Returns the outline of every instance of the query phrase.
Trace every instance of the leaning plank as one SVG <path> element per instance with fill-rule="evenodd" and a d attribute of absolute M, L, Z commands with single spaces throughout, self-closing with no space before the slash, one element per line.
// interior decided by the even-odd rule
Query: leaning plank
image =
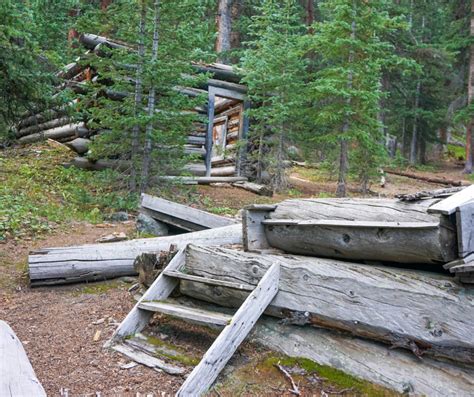
<path fill-rule="evenodd" d="M 457 208 L 456 213 L 456 221 L 458 240 L 458 245 L 459 257 L 463 258 L 470 254 L 474 252 L 474 200 L 473 202 L 467 203 Z"/>
<path fill-rule="evenodd" d="M 29 396 L 46 397 L 46 393 L 36 376 L 34 370 L 31 365 L 22 344 L 13 331 L 6 322 L 0 320 L 0 396 Z"/>
<path fill-rule="evenodd" d="M 73 247 L 47 248 L 31 253 L 29 257 L 29 274 L 31 286 L 49 285 L 108 279 L 128 275 L 136 274 L 133 265 L 135 258 L 139 255 L 146 252 L 156 252 L 169 249 L 171 244 L 176 244 L 178 249 L 192 243 L 203 245 L 225 245 L 242 243 L 242 228 L 240 224 L 230 226 L 174 236 L 132 240 L 118 243 L 86 245 Z"/>
<path fill-rule="evenodd" d="M 282 324 L 276 319 L 268 317 L 259 320 L 251 337 L 252 341 L 262 344 L 268 348 L 296 358 L 303 357 L 323 365 L 332 367 L 354 376 L 394 390 L 405 395 L 422 396 L 470 396 L 474 387 L 474 372 L 472 368 L 459 367 L 447 362 L 439 362 L 427 357 L 422 360 L 402 350 L 390 350 L 382 344 L 325 329 L 295 326 Z"/>
<path fill-rule="evenodd" d="M 229 218 L 212 214 L 201 210 L 160 198 L 146 194 L 142 194 L 141 204 L 141 208 L 149 211 L 149 215 L 158 220 L 184 229 L 190 231 L 195 231 L 220 227 L 228 226 L 236 223 L 236 220 Z"/>
<path fill-rule="evenodd" d="M 259 282 L 256 288 L 250 294 L 243 304 L 234 315 L 231 322 L 221 333 L 204 356 L 199 364 L 192 372 L 179 390 L 176 396 L 200 396 L 208 390 L 219 374 L 242 342 L 246 337 L 262 314 L 278 292 L 280 269 L 281 268 L 277 260 L 268 270 Z"/>
<path fill-rule="evenodd" d="M 469 202 L 474 200 L 474 185 L 471 185 L 451 196 L 431 206 L 428 211 L 432 213 L 437 213 L 447 215 L 453 214 L 457 208 Z"/>
<path fill-rule="evenodd" d="M 55 139 L 62 138 L 70 136 L 78 136 L 88 131 L 84 122 L 78 122 L 80 123 L 68 124 L 66 125 L 25 136 L 19 139 L 18 142 L 23 144 L 36 142 L 49 139 Z"/>
<path fill-rule="evenodd" d="M 474 364 L 474 335 L 471 331 L 474 326 L 474 303 L 469 291 L 459 286 L 451 277 L 438 274 L 379 266 L 373 266 L 327 259 L 291 256 L 260 255 L 220 248 L 191 246 L 187 250 L 186 270 L 188 274 L 253 285 L 277 259 L 281 265 L 280 290 L 270 307 L 269 314 L 286 317 L 290 320 L 349 332 L 356 335 L 373 339 L 414 351 L 417 355 L 424 354 Z M 226 306 L 237 307 L 246 296 L 243 292 L 225 288 L 213 289 L 201 284 L 182 281 L 181 292 L 189 296 Z"/>

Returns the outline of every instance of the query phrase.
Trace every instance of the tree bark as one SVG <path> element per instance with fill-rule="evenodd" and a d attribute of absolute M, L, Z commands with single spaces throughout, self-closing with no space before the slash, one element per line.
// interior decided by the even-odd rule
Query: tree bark
<path fill-rule="evenodd" d="M 153 139 L 152 135 L 153 131 L 153 123 L 151 120 L 146 127 L 145 143 L 142 167 L 142 174 L 140 191 L 143 193 L 147 188 L 149 181 L 150 166 L 151 160 Z M 159 14 L 160 2 L 159 0 L 155 0 L 154 5 L 154 27 L 152 55 L 151 61 L 152 65 L 156 63 L 158 57 L 159 39 Z M 153 82 L 150 88 L 148 99 L 148 116 L 153 117 L 155 109 L 155 90 L 156 88 Z"/>
<path fill-rule="evenodd" d="M 218 34 L 216 42 L 216 51 L 219 55 L 219 61 L 226 63 L 227 57 L 225 53 L 231 49 L 232 16 L 232 6 L 233 2 L 238 0 L 219 0 L 218 6 L 217 21 L 217 28 Z"/>
<path fill-rule="evenodd" d="M 137 118 L 142 107 L 143 86 L 142 88 L 144 53 L 145 25 L 146 23 L 146 4 L 145 0 L 141 0 L 141 10 L 138 36 L 139 34 L 138 53 L 138 59 L 136 75 L 135 94 L 134 117 Z M 131 191 L 134 192 L 137 190 L 137 171 L 135 165 L 139 151 L 140 141 L 140 125 L 137 121 L 132 130 L 132 135 L 131 158 L 132 166 L 130 172 L 130 181 L 129 186 Z"/>
<path fill-rule="evenodd" d="M 143 253 L 168 251 L 171 244 L 176 244 L 178 249 L 182 248 L 191 243 L 202 245 L 225 245 L 242 244 L 242 224 L 237 224 L 225 227 L 173 236 L 133 240 L 115 243 L 103 244 L 94 244 L 74 247 L 48 248 L 37 251 L 31 252 L 29 256 L 29 273 L 30 283 L 32 287 L 44 285 L 56 285 L 109 279 L 124 276 L 136 275 L 133 265 L 137 256 Z"/>
<path fill-rule="evenodd" d="M 417 83 L 415 97 L 414 106 L 413 108 L 415 113 L 413 122 L 412 135 L 410 150 L 409 163 L 412 165 L 416 164 L 417 160 L 418 144 L 418 118 L 417 113 L 419 105 L 420 96 L 421 90 L 421 83 L 419 80 Z"/>

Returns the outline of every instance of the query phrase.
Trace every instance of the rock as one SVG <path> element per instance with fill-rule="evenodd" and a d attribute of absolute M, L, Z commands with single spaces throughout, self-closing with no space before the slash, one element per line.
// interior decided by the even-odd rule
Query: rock
<path fill-rule="evenodd" d="M 129 215 L 128 213 L 123 211 L 120 211 L 115 213 L 110 216 L 110 220 L 114 222 L 124 222 L 129 220 Z"/>
<path fill-rule="evenodd" d="M 165 236 L 169 234 L 168 226 L 161 222 L 157 221 L 149 216 L 144 214 L 139 214 L 136 223 L 136 227 L 138 232 L 156 236 Z"/>

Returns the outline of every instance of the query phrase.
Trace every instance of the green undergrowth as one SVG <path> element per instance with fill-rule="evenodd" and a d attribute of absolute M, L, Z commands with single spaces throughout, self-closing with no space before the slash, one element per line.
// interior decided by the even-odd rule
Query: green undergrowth
<path fill-rule="evenodd" d="M 323 386 L 332 386 L 342 390 L 351 390 L 350 394 L 345 395 L 358 395 L 368 397 L 385 397 L 398 396 L 400 395 L 396 392 L 352 376 L 332 367 L 318 364 L 308 359 L 304 358 L 276 357 L 271 355 L 258 365 L 258 368 L 270 370 L 277 364 L 287 367 L 298 367 L 304 369 L 309 374 L 314 374 L 323 380 Z"/>
<path fill-rule="evenodd" d="M 100 295 L 108 292 L 108 291 L 122 287 L 124 287 L 124 283 L 120 280 L 108 280 L 110 281 L 96 282 L 91 283 L 84 285 L 86 286 L 81 286 L 74 290 L 73 295 L 77 296 L 82 295 Z"/>
<path fill-rule="evenodd" d="M 73 168 L 66 168 L 61 165 L 70 160 L 71 152 L 65 148 L 43 144 L 21 149 L 11 149 L 0 151 L 0 242 L 10 239 L 16 239 L 26 237 L 34 238 L 64 225 L 73 220 L 100 223 L 109 213 L 119 210 L 134 210 L 138 201 L 125 190 L 119 174 L 110 171 L 90 172 Z"/>

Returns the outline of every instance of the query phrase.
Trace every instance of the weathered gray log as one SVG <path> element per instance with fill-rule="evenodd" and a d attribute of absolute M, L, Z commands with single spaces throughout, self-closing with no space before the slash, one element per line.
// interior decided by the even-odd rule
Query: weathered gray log
<path fill-rule="evenodd" d="M 190 185 L 208 185 L 216 183 L 234 183 L 240 181 L 247 181 L 247 177 L 219 177 L 215 176 L 207 177 L 191 177 L 169 176 L 162 177 L 158 177 L 158 179 L 163 180 L 173 181 L 178 183 Z"/>
<path fill-rule="evenodd" d="M 83 154 L 87 153 L 88 149 L 89 146 L 91 141 L 89 139 L 83 138 L 77 138 L 73 140 L 69 142 L 68 142 L 67 146 L 69 147 L 77 153 L 79 154 Z"/>
<path fill-rule="evenodd" d="M 471 185 L 458 192 L 451 196 L 431 206 L 428 211 L 432 213 L 437 213 L 447 215 L 453 214 L 456 210 L 459 207 L 474 200 L 474 185 Z"/>
<path fill-rule="evenodd" d="M 232 186 L 237 187 L 246 190 L 259 195 L 267 196 L 271 197 L 273 194 L 273 192 L 271 188 L 265 185 L 262 185 L 250 182 L 235 182 Z"/>
<path fill-rule="evenodd" d="M 235 166 L 225 166 L 227 167 L 212 168 L 211 172 L 211 176 L 234 176 L 236 171 Z M 191 174 L 195 176 L 205 176 L 206 174 L 205 166 L 202 164 L 189 164 L 185 166 L 185 170 Z"/>
<path fill-rule="evenodd" d="M 449 276 L 380 266 L 373 266 L 327 259 L 253 254 L 221 248 L 198 247 L 192 245 L 187 248 L 186 270 L 188 274 L 254 285 L 270 266 L 277 261 L 281 264 L 280 290 L 270 307 L 268 314 L 287 318 L 287 321 L 347 331 L 355 335 L 381 341 L 396 347 L 406 348 L 420 356 L 424 354 L 470 364 L 474 363 L 474 335 L 471 331 L 474 326 L 474 301 L 472 291 L 461 287 Z M 181 292 L 192 297 L 226 306 L 238 307 L 246 296 L 243 292 L 226 288 L 215 288 L 187 281 L 181 283 Z"/>
<path fill-rule="evenodd" d="M 474 201 L 472 201 L 457 207 L 456 214 L 456 221 L 458 241 L 458 249 L 459 257 L 463 258 L 473 253 L 474 253 Z"/>
<path fill-rule="evenodd" d="M 34 370 L 31 365 L 22 344 L 13 331 L 6 322 L 0 320 L 0 396 L 12 397 L 17 396 L 29 396 L 46 397 L 46 393 L 36 376 Z"/>
<path fill-rule="evenodd" d="M 36 133 L 21 138 L 17 141 L 23 144 L 32 143 L 40 141 L 49 139 L 53 139 L 64 138 L 70 136 L 78 136 L 83 133 L 88 131 L 84 122 L 78 122 L 80 123 L 68 124 L 60 127 L 54 128 Z"/>
<path fill-rule="evenodd" d="M 67 108 L 76 104 L 79 101 L 76 99 L 65 105 L 55 109 L 46 110 L 40 113 L 29 116 L 21 120 L 18 125 L 18 130 L 23 129 L 29 126 L 43 123 L 47 121 L 55 119 L 63 115 L 67 112 Z"/>
<path fill-rule="evenodd" d="M 46 130 L 54 128 L 68 124 L 72 121 L 70 117 L 61 117 L 61 118 L 48 121 L 44 123 L 32 125 L 23 129 L 18 130 L 16 133 L 16 137 L 20 138 L 21 137 L 29 135 L 37 132 Z"/>
<path fill-rule="evenodd" d="M 122 160 L 100 159 L 94 162 L 91 161 L 84 157 L 76 157 L 71 161 L 70 165 L 83 169 L 93 171 L 99 171 L 107 169 L 115 169 L 121 171 L 125 171 L 129 170 L 131 165 L 129 161 Z"/>
<path fill-rule="evenodd" d="M 131 47 L 123 44 L 112 41 L 106 37 L 96 35 L 92 34 L 82 34 L 78 40 L 87 48 L 93 50 L 96 46 L 100 44 L 108 46 L 109 48 L 125 50 L 131 50 Z"/>
<path fill-rule="evenodd" d="M 276 210 L 268 213 L 270 220 L 264 223 L 266 238 L 270 246 L 290 253 L 353 260 L 373 260 L 403 263 L 416 263 L 433 264 L 450 262 L 457 257 L 457 245 L 456 226 L 444 215 L 427 213 L 427 208 L 437 200 L 426 200 L 419 202 L 401 202 L 396 200 L 364 199 L 304 199 L 300 200 L 288 200 L 278 204 Z"/>
<path fill-rule="evenodd" d="M 448 197 L 464 189 L 464 187 L 451 187 L 453 188 L 440 189 L 428 191 L 422 191 L 414 193 L 403 194 L 399 194 L 395 196 L 397 198 L 402 201 L 418 201 L 423 199 L 432 198 L 443 198 Z"/>
<path fill-rule="evenodd" d="M 160 221 L 188 231 L 196 231 L 232 225 L 237 223 L 235 219 L 224 217 L 184 205 L 146 194 L 142 194 L 141 205 L 141 210 L 150 216 Z"/>
<path fill-rule="evenodd" d="M 385 345 L 329 330 L 280 324 L 277 319 L 267 317 L 260 320 L 257 324 L 254 333 L 250 336 L 252 341 L 262 344 L 268 348 L 278 351 L 291 357 L 309 359 L 322 365 L 333 367 L 351 375 L 412 396 L 470 396 L 474 387 L 474 370 L 470 368 L 459 367 L 447 362 L 440 362 L 427 357 L 422 360 L 403 350 L 388 350 Z"/>
<path fill-rule="evenodd" d="M 191 242 L 203 245 L 219 245 L 242 244 L 242 228 L 240 224 L 230 226 L 174 236 L 133 240 L 123 242 L 106 244 L 96 244 L 72 247 L 48 248 L 33 252 L 29 255 L 29 274 L 31 286 L 63 284 L 87 281 L 100 280 L 136 274 L 133 265 L 135 258 L 142 253 L 169 250 L 170 244 L 176 244 L 179 249 Z"/>
<path fill-rule="evenodd" d="M 227 65 L 217 64 L 216 63 L 212 64 L 202 64 L 194 63 L 193 66 L 198 72 L 205 73 L 210 73 L 213 78 L 226 81 L 235 83 L 239 83 L 242 77 L 231 67 Z"/>

